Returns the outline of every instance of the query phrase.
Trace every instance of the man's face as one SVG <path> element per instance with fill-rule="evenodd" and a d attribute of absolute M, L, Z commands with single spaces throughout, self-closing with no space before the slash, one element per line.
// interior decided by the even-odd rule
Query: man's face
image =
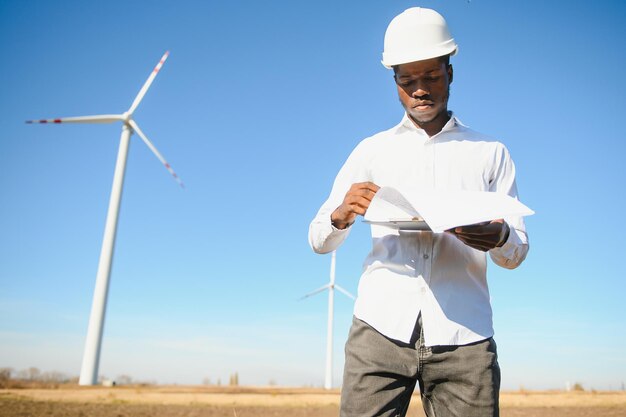
<path fill-rule="evenodd" d="M 415 122 L 422 127 L 429 124 L 447 121 L 447 105 L 449 94 L 449 86 L 452 81 L 452 67 L 439 57 L 400 65 L 395 68 L 395 79 L 397 86 L 399 98 L 409 117 Z"/>

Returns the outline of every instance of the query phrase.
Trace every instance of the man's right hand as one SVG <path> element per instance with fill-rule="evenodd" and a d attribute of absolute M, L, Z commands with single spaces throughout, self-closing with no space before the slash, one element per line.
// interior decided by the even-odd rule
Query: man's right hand
<path fill-rule="evenodd" d="M 331 215 L 331 221 L 334 226 L 339 229 L 345 229 L 355 221 L 356 216 L 365 214 L 374 196 L 380 187 L 371 182 L 354 183 L 347 193 L 342 203 Z"/>

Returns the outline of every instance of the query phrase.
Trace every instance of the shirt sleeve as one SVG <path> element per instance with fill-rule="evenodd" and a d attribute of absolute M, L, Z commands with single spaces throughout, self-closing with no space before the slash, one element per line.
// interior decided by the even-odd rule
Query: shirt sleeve
<path fill-rule="evenodd" d="M 353 183 L 370 181 L 364 160 L 363 141 L 353 151 L 344 164 L 336 177 L 330 194 L 328 198 L 321 207 L 309 226 L 309 243 L 314 252 L 322 254 L 331 252 L 340 246 L 350 233 L 351 225 L 345 229 L 337 229 L 331 223 L 331 214 L 343 201 L 345 195 Z"/>
<path fill-rule="evenodd" d="M 492 249 L 489 252 L 492 260 L 499 266 L 509 269 L 513 269 L 519 266 L 523 262 L 527 255 L 529 248 L 528 239 L 523 218 L 514 216 L 504 218 L 510 229 L 509 237 L 503 246 Z M 515 166 L 510 156 L 508 151 L 503 145 L 498 143 L 498 148 L 494 163 L 494 170 L 492 180 L 490 184 L 490 191 L 505 193 L 514 198 L 518 199 L 517 189 L 515 179 Z"/>

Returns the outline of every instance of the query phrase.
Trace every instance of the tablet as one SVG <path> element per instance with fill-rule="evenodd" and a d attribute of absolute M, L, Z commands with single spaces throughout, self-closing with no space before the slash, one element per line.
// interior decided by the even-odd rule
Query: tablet
<path fill-rule="evenodd" d="M 400 220 L 392 219 L 388 221 L 377 221 L 363 220 L 363 222 L 372 225 L 376 225 L 388 227 L 400 230 L 428 231 L 432 230 L 424 220 Z"/>

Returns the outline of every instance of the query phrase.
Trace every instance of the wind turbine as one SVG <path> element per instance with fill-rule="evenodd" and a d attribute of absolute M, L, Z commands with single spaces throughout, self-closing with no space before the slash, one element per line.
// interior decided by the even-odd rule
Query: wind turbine
<path fill-rule="evenodd" d="M 327 343 L 326 350 L 326 362 L 325 383 L 324 385 L 325 389 L 332 389 L 332 366 L 333 362 L 332 358 L 333 338 L 333 326 L 334 304 L 334 290 L 336 289 L 350 298 L 354 300 L 355 298 L 352 294 L 335 283 L 336 251 L 333 251 L 331 259 L 330 278 L 329 283 L 308 294 L 301 298 L 302 299 L 315 295 L 327 289 L 329 290 L 328 307 Z"/>
<path fill-rule="evenodd" d="M 113 253 L 114 249 L 120 204 L 130 139 L 133 132 L 137 134 L 173 176 L 180 186 L 184 187 L 183 183 L 157 149 L 144 134 L 132 117 L 134 113 L 169 54 L 168 50 L 158 63 L 138 93 L 129 109 L 121 114 L 97 115 L 26 121 L 26 123 L 58 124 L 63 123 L 105 123 L 122 122 L 122 130 L 105 228 L 98 268 L 88 329 L 83 359 L 79 381 L 79 385 L 96 385 L 97 379 L 103 330 Z"/>

